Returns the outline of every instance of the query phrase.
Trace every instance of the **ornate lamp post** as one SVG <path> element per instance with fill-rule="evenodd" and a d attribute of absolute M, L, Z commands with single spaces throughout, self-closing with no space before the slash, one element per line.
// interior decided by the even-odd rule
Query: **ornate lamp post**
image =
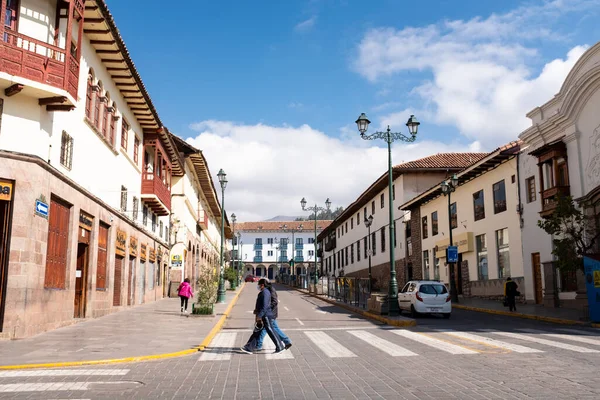
<path fill-rule="evenodd" d="M 383 139 L 387 143 L 388 151 L 388 173 L 389 177 L 388 188 L 389 198 L 388 202 L 389 206 L 390 267 L 390 279 L 388 293 L 389 311 L 389 315 L 397 315 L 400 313 L 398 301 L 398 285 L 396 276 L 394 250 L 393 245 L 395 236 L 393 221 L 394 223 L 392 185 L 393 187 L 393 175 L 391 149 L 391 145 L 394 141 L 398 140 L 406 142 L 415 142 L 419 123 L 412 114 L 406 123 L 410 136 L 405 136 L 404 134 L 391 132 L 389 125 L 385 132 L 376 132 L 370 135 L 365 135 L 370 122 L 367 118 L 365 113 L 361 113 L 356 123 L 362 139 L 367 140 Z"/>
<path fill-rule="evenodd" d="M 294 228 L 288 228 L 286 223 L 283 225 L 279 227 L 282 231 L 287 233 L 290 232 L 292 233 L 292 261 L 294 261 L 290 264 L 290 268 L 294 267 L 296 261 L 295 250 L 295 236 L 294 238 L 295 233 L 301 233 L 303 229 L 303 228 L 302 224 L 298 225 L 298 227 Z"/>
<path fill-rule="evenodd" d="M 448 197 L 448 210 L 449 232 L 449 246 L 453 245 L 452 229 L 451 204 L 451 193 L 455 191 L 458 184 L 458 179 L 456 174 L 454 174 L 450 179 L 446 180 L 441 183 L 441 189 L 444 195 Z M 455 279 L 455 263 L 451 262 L 453 263 L 448 263 L 450 270 L 450 291 L 452 302 L 458 303 L 459 302 Z M 448 261 L 448 252 L 446 255 Z"/>
<path fill-rule="evenodd" d="M 240 278 L 241 271 L 241 256 L 240 256 L 242 249 L 241 244 L 243 243 L 239 240 L 241 239 L 241 234 L 239 231 L 237 234 L 237 242 L 236 240 L 237 245 L 238 253 L 236 258 L 240 260 L 240 261 L 235 261 L 237 267 L 236 269 L 237 281 L 237 285 L 239 288 L 241 276 Z"/>
<path fill-rule="evenodd" d="M 232 233 L 233 237 L 232 242 L 232 257 L 231 259 L 232 263 L 232 267 L 235 272 L 235 236 L 236 238 L 235 231 L 235 224 L 237 219 L 235 213 L 232 213 L 231 217 L 232 223 Z M 235 284 L 237 288 L 238 283 L 236 278 Z"/>
<path fill-rule="evenodd" d="M 314 213 L 314 256 L 315 256 L 314 261 L 314 274 L 315 278 L 314 280 L 315 286 L 318 282 L 317 257 L 316 251 L 317 249 L 317 213 L 320 211 L 326 211 L 329 213 L 331 206 L 331 202 L 328 197 L 325 202 L 326 208 L 320 207 L 316 205 L 310 207 L 306 207 L 307 202 L 304 197 L 301 201 L 301 206 L 303 211 L 313 211 Z"/>
<path fill-rule="evenodd" d="M 365 225 L 368 229 L 368 266 L 369 288 L 369 294 L 371 294 L 372 289 L 371 284 L 372 286 L 372 273 L 371 258 L 372 254 L 371 243 L 371 230 L 370 228 L 372 224 L 373 220 L 373 216 L 371 215 L 367 218 L 365 217 L 364 221 Z"/>
<path fill-rule="evenodd" d="M 217 295 L 217 303 L 224 303 L 226 299 L 226 294 L 224 280 L 224 260 L 223 256 L 224 238 L 224 225 L 225 221 L 224 200 L 224 193 L 228 182 L 226 178 L 226 174 L 221 168 L 217 175 L 222 189 L 221 214 L 221 236 L 220 259 L 220 270 L 219 283 Z"/>

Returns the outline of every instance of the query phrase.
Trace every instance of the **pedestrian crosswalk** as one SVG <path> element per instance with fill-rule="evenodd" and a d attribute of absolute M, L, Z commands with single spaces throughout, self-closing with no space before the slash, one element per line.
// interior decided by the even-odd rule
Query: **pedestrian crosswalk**
<path fill-rule="evenodd" d="M 262 351 L 255 352 L 255 356 L 264 357 L 268 360 L 291 360 L 311 351 L 325 358 L 337 359 L 375 357 L 377 352 L 392 357 L 407 357 L 437 353 L 443 353 L 458 356 L 479 356 L 487 354 L 541 354 L 558 351 L 592 354 L 600 353 L 600 336 L 584 330 L 558 330 L 548 331 L 529 329 L 516 329 L 512 331 L 481 329 L 468 331 L 448 329 L 413 330 L 403 329 L 355 329 L 349 327 L 345 329 L 333 328 L 290 330 L 288 334 L 294 343 L 293 349 L 273 355 L 275 347 L 271 340 L 266 336 Z M 241 354 L 238 350 L 247 338 L 246 331 L 220 332 L 200 357 L 199 361 L 230 361 L 235 354 Z"/>
<path fill-rule="evenodd" d="M 78 393 L 105 387 L 115 387 L 119 385 L 131 386 L 132 382 L 110 379 L 114 377 L 120 378 L 126 375 L 131 371 L 128 369 L 39 369 L 37 370 L 30 370 L 0 371 L 0 394 L 5 393 L 51 392 L 74 392 Z M 13 382 L 18 378 L 36 378 L 35 381 L 27 382 Z M 90 380 L 89 377 L 97 377 L 101 380 Z M 83 376 L 84 380 L 76 381 Z"/>

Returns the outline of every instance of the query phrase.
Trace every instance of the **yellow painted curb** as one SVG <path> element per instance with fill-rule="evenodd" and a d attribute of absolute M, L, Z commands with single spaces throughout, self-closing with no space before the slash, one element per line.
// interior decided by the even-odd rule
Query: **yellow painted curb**
<path fill-rule="evenodd" d="M 388 325 L 400 327 L 407 327 L 416 326 L 416 320 L 410 320 L 404 321 L 392 319 L 366 311 L 356 309 L 350 306 L 331 300 L 324 298 L 319 295 L 314 294 L 309 292 L 302 289 L 295 288 L 290 286 L 292 289 L 319 299 L 325 302 L 339 307 L 360 315 L 368 319 L 372 319 L 384 323 Z"/>
<path fill-rule="evenodd" d="M 557 324 L 568 325 L 587 325 L 585 322 L 558 318 L 552 317 L 541 316 L 519 313 L 515 313 L 507 311 L 487 309 L 457 304 L 452 304 L 453 308 L 486 313 L 491 314 L 507 316 L 540 321 L 553 323 Z"/>
<path fill-rule="evenodd" d="M 31 364 L 0 366 L 0 370 L 30 369 L 39 368 L 50 368 L 71 367 L 91 365 L 106 364 L 128 363 L 146 361 L 165 359 L 179 357 L 196 353 L 205 349 L 215 336 L 221 329 L 231 310 L 235 304 L 245 285 L 244 282 L 217 323 L 205 338 L 202 343 L 194 348 L 171 353 L 166 353 L 153 355 L 129 357 L 114 359 L 79 361 L 66 362 L 46 363 Z"/>

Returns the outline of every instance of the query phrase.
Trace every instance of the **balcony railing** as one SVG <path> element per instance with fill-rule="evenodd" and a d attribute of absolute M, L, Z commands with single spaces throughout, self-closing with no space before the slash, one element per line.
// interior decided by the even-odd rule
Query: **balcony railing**
<path fill-rule="evenodd" d="M 288 256 L 279 256 L 278 258 L 278 262 L 286 263 L 290 260 L 286 257 Z"/>
<path fill-rule="evenodd" d="M 262 250 L 263 248 L 263 244 L 261 243 L 262 244 L 255 243 L 254 246 L 254 250 Z"/>
<path fill-rule="evenodd" d="M 149 203 L 152 209 L 159 215 L 168 215 L 171 208 L 171 201 L 170 188 L 164 183 L 162 179 L 152 172 L 144 172 L 142 178 L 142 191 L 141 189 L 142 198 L 145 202 Z M 156 204 L 157 203 L 153 198 L 155 195 L 162 205 Z"/>
<path fill-rule="evenodd" d="M 542 191 L 542 210 L 539 214 L 544 217 L 551 215 L 554 211 L 558 203 L 558 196 L 570 196 L 570 186 L 557 186 L 546 190 Z"/>
<path fill-rule="evenodd" d="M 334 250 L 336 247 L 336 238 L 330 238 L 325 244 L 325 251 L 329 251 L 327 252 Z"/>
<path fill-rule="evenodd" d="M 304 257 L 302 256 L 295 256 L 294 261 L 297 262 L 302 262 L 304 261 Z"/>
<path fill-rule="evenodd" d="M 5 27 L 1 39 L 3 43 L 3 48 L 0 52 L 0 71 L 52 86 L 56 88 L 65 90 L 77 100 L 77 93 L 79 73 L 79 61 L 65 50 L 58 47 L 13 31 Z"/>
<path fill-rule="evenodd" d="M 253 258 L 253 262 L 263 262 L 263 257 L 261 256 L 256 256 Z"/>
<path fill-rule="evenodd" d="M 304 246 L 303 244 L 296 243 L 295 245 L 295 249 L 298 250 L 303 250 Z"/>

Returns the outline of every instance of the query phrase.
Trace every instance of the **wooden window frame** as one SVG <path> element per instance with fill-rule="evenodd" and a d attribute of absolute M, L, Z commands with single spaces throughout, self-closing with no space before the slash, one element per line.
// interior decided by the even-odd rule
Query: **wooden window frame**
<path fill-rule="evenodd" d="M 485 197 L 484 190 L 482 189 L 472 194 L 473 203 L 474 221 L 479 221 L 483 219 L 485 219 Z M 478 213 L 477 206 L 477 202 L 480 198 L 481 199 L 482 205 L 481 212 Z"/>
<path fill-rule="evenodd" d="M 432 236 L 436 236 L 439 232 L 439 220 L 438 213 L 439 212 L 435 211 L 431 213 L 432 231 Z M 435 219 L 434 217 L 435 214 Z"/>
<path fill-rule="evenodd" d="M 66 278 L 69 252 L 70 230 L 70 226 L 72 206 L 61 200 L 52 196 L 50 204 L 50 210 L 48 220 L 48 233 L 44 285 L 44 289 L 55 289 L 62 290 L 66 289 Z"/>
<path fill-rule="evenodd" d="M 494 214 L 498 214 L 506 211 L 507 209 L 507 201 L 506 188 L 506 184 L 504 179 L 492 184 L 493 192 Z M 497 193 L 498 193 L 502 192 L 500 190 L 496 190 L 496 188 L 497 184 L 499 188 L 501 186 L 503 190 L 504 202 L 503 204 L 499 203 L 500 200 L 497 199 Z"/>
<path fill-rule="evenodd" d="M 74 143 L 73 139 L 67 132 L 63 130 L 61 139 L 60 162 L 62 166 L 69 170 L 73 169 L 72 168 L 73 152 L 73 147 Z"/>
<path fill-rule="evenodd" d="M 94 94 L 95 90 L 94 83 L 94 76 L 91 70 L 88 75 L 88 79 L 87 83 L 86 94 L 85 115 L 88 119 L 88 120 L 92 121 L 93 116 L 94 104 L 94 98 L 95 98 Z"/>
<path fill-rule="evenodd" d="M 421 220 L 422 234 L 423 239 L 429 238 L 428 237 L 428 216 L 424 216 Z"/>
<path fill-rule="evenodd" d="M 456 229 L 458 226 L 458 220 L 457 203 L 455 202 L 450 205 L 450 211 L 451 227 L 452 229 Z M 452 212 L 452 209 L 454 209 L 454 212 Z"/>
<path fill-rule="evenodd" d="M 121 200 L 120 207 L 122 212 L 126 212 L 127 208 L 127 189 L 125 186 L 121 186 Z"/>
<path fill-rule="evenodd" d="M 130 127 L 127 121 L 123 118 L 122 120 L 121 133 L 121 148 L 127 151 L 128 143 L 128 134 Z"/>
<path fill-rule="evenodd" d="M 134 163 L 139 166 L 139 149 L 141 141 L 137 135 L 136 134 L 134 140 L 133 157 Z"/>
<path fill-rule="evenodd" d="M 98 253 L 96 273 L 96 290 L 106 291 L 108 287 L 108 280 L 107 276 L 108 266 L 108 246 L 110 227 L 109 225 L 102 222 L 100 222 L 98 234 Z"/>
<path fill-rule="evenodd" d="M 526 190 L 527 190 L 526 195 L 526 199 L 528 204 L 536 201 L 537 199 L 536 189 L 535 182 L 535 176 L 531 176 L 531 177 L 526 178 L 525 182 Z"/>
<path fill-rule="evenodd" d="M 385 253 L 386 249 L 385 241 L 386 243 L 385 236 L 385 227 L 383 227 L 380 229 L 381 243 L 381 252 L 382 254 Z"/>
<path fill-rule="evenodd" d="M 15 32 L 19 31 L 18 30 L 18 25 L 20 13 L 20 0 L 14 0 L 14 9 L 10 10 L 15 13 L 14 14 L 11 19 L 11 23 L 8 25 L 5 24 L 6 20 L 0 22 L 3 24 L 3 25 L 5 29 L 9 29 Z M 9 8 L 8 7 L 8 3 L 0 2 L 1 3 L 3 7 L 5 3 L 6 10 L 5 8 L 6 17 L 7 16 Z"/>
<path fill-rule="evenodd" d="M 381 193 L 380 198 L 380 208 L 383 209 L 385 205 L 385 198 L 384 193 Z"/>

